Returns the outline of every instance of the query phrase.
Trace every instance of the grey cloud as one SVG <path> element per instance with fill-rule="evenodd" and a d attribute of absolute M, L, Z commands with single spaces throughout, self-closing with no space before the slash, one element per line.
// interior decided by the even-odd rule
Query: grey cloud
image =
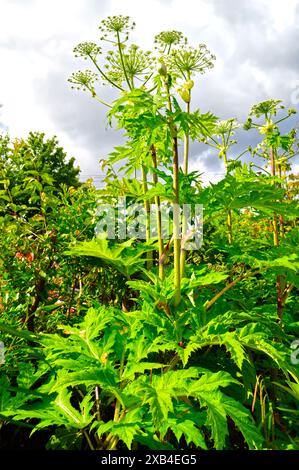
<path fill-rule="evenodd" d="M 205 152 L 201 153 L 201 159 L 203 163 L 205 168 L 209 171 L 212 171 L 216 173 L 221 171 L 221 161 L 218 157 L 217 154 L 217 150 L 213 149 L 209 152 Z"/>
<path fill-rule="evenodd" d="M 271 28 L 268 12 L 264 5 L 260 4 L 256 1 L 247 1 L 241 2 L 233 0 L 214 0 L 214 6 L 215 14 L 220 16 L 229 26 L 234 36 L 236 48 L 234 53 L 227 62 L 227 68 L 233 69 L 246 61 L 253 65 L 270 74 L 274 70 L 278 72 L 273 78 L 274 82 L 278 82 L 280 77 L 285 78 L 287 73 L 294 73 L 297 78 L 299 75 L 299 32 L 298 28 L 299 14 L 299 4 L 297 7 L 293 25 L 282 31 L 276 31 L 271 34 L 267 34 L 267 29 Z M 283 80 L 280 80 L 279 85 L 283 85 Z"/>
<path fill-rule="evenodd" d="M 251 23 L 255 23 L 256 25 L 261 26 L 265 20 L 267 13 L 263 7 L 255 1 L 245 0 L 241 2 L 238 0 L 213 0 L 208 2 L 213 4 L 214 10 L 215 15 L 219 16 L 229 23 L 231 25 L 238 25 L 240 24 L 245 26 Z"/>
<path fill-rule="evenodd" d="M 66 133 L 76 146 L 87 149 L 90 156 L 90 161 L 84 161 L 78 152 L 75 157 L 82 167 L 85 175 L 100 175 L 98 160 L 101 158 L 105 158 L 115 145 L 119 145 L 121 141 L 121 137 L 120 133 L 108 127 L 106 116 L 106 108 L 95 100 L 87 93 L 71 89 L 70 85 L 67 81 L 68 75 L 65 69 L 74 70 L 73 66 L 75 62 L 69 61 L 68 66 L 50 73 L 45 80 L 38 80 L 35 84 L 35 91 L 36 97 L 47 112 L 47 113 L 56 124 L 57 128 Z M 101 95 L 105 99 L 110 100 L 111 96 L 111 92 L 107 87 Z"/>
<path fill-rule="evenodd" d="M 196 79 L 197 86 L 194 92 L 194 107 L 199 106 L 202 112 L 210 110 L 222 119 L 235 117 L 244 122 L 251 106 L 255 103 L 271 97 L 284 99 L 289 104 L 291 91 L 290 86 L 291 81 L 299 76 L 299 31 L 295 26 L 267 38 L 264 33 L 269 24 L 267 10 L 260 5 L 258 1 L 212 0 L 214 15 L 210 23 L 200 30 L 194 27 L 182 32 L 190 37 L 190 43 L 205 42 L 210 50 L 218 57 L 214 68 Z M 18 48 L 26 54 L 33 50 L 38 54 L 45 55 L 54 62 L 45 79 L 36 80 L 34 86 L 35 97 L 61 132 L 66 133 L 77 147 L 85 148 L 90 156 L 89 161 L 83 161 L 78 152 L 75 156 L 84 169 L 84 175 L 99 173 L 97 162 L 98 158 L 105 158 L 115 145 L 119 145 L 122 140 L 120 133 L 106 128 L 105 109 L 86 94 L 79 92 L 71 91 L 67 79 L 72 72 L 81 68 L 90 68 L 89 64 L 76 61 L 72 55 L 72 48 L 80 41 L 98 38 L 97 24 L 105 15 L 106 1 L 88 0 L 82 16 L 82 30 L 70 34 L 67 30 L 59 32 L 58 36 L 35 40 L 21 41 L 14 37 L 6 38 L 0 46 Z M 194 142 L 191 146 L 191 160 L 201 155 L 203 164 L 209 171 L 220 172 L 221 162 L 216 156 L 205 154 L 206 146 Z M 257 133 L 240 130 L 236 133 L 240 142 L 231 150 L 236 156 L 250 144 L 255 145 L 260 138 Z M 55 55 L 47 47 L 50 40 L 57 41 L 59 53 Z M 100 95 L 110 101 L 113 97 L 113 92 L 107 86 Z M 270 89 L 264 80 L 257 80 L 256 71 L 270 78 Z M 218 20 L 218 29 L 213 26 L 213 19 Z M 226 34 L 230 34 L 230 42 L 226 42 Z M 171 7 L 171 1 L 163 1 Z M 153 26 L 153 37 L 156 32 Z M 248 155 L 243 160 L 249 160 Z M 90 35 L 85 33 L 90 30 Z M 231 43 L 232 49 L 228 50 Z"/>

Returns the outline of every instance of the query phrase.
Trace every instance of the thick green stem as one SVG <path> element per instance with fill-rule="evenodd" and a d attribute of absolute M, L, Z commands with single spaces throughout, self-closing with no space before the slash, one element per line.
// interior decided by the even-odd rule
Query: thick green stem
<path fill-rule="evenodd" d="M 227 215 L 227 219 L 228 237 L 228 242 L 231 246 L 233 242 L 232 219 L 232 211 L 233 210 L 229 209 Z"/>
<path fill-rule="evenodd" d="M 283 275 L 278 275 L 276 279 L 277 303 L 277 315 L 278 323 L 281 324 L 282 322 L 284 305 L 284 301 L 285 279 Z M 274 213 L 272 222 L 273 224 L 273 238 L 274 246 L 277 247 L 279 246 L 279 236 L 278 219 L 277 214 Z M 275 150 L 270 146 L 270 157 L 271 173 L 274 178 L 276 174 L 276 159 Z"/>
<path fill-rule="evenodd" d="M 119 440 L 117 437 L 115 437 L 107 449 L 108 450 L 115 450 Z"/>
<path fill-rule="evenodd" d="M 178 145 L 177 138 L 175 135 L 173 138 L 173 187 L 174 191 L 175 199 L 173 206 L 173 226 L 174 248 L 174 282 L 175 292 L 174 301 L 175 305 L 179 305 L 181 298 L 181 277 L 180 270 L 181 272 L 180 261 L 181 246 L 180 233 L 180 218 L 179 195 L 179 168 L 178 149 Z"/>
<path fill-rule="evenodd" d="M 187 219 L 185 214 L 183 211 L 182 220 L 182 240 L 184 240 L 183 246 L 181 248 L 180 258 L 181 278 L 183 278 L 185 269 L 186 257 L 186 251 L 185 247 L 187 232 Z M 188 174 L 189 149 L 189 133 L 185 133 L 184 136 L 184 152 L 183 171 L 185 176 L 189 175 Z M 186 112 L 190 114 L 190 100 L 186 105 Z M 190 93 L 191 96 L 191 90 L 189 93 Z"/>
<path fill-rule="evenodd" d="M 276 213 L 275 215 L 274 213 L 272 221 L 273 229 L 273 240 L 274 246 L 278 246 L 279 245 L 278 226 L 278 221 Z M 276 169 L 275 154 L 274 150 L 271 146 L 270 151 L 270 157 L 271 173 L 274 178 L 276 174 Z"/>
<path fill-rule="evenodd" d="M 279 244 L 278 231 L 277 216 L 278 215 L 274 214 L 272 222 L 273 226 L 273 238 L 274 246 L 278 246 Z M 273 148 L 271 146 L 270 149 L 270 156 L 271 174 L 274 178 L 276 174 L 276 172 L 275 153 Z"/>
<path fill-rule="evenodd" d="M 233 287 L 239 282 L 244 279 L 259 273 L 258 269 L 257 271 L 250 271 L 246 273 L 244 273 L 240 275 L 234 280 L 230 282 L 219 292 L 209 301 L 205 304 L 205 311 L 209 310 L 216 301 L 229 290 Z"/>
<path fill-rule="evenodd" d="M 159 261 L 159 277 L 162 281 L 164 278 L 164 268 L 163 257 L 164 247 L 162 231 L 161 207 L 160 198 L 157 194 L 155 197 L 156 213 L 156 217 L 157 231 L 158 239 Z M 157 159 L 156 150 L 154 145 L 152 145 L 151 150 L 153 165 L 154 170 L 157 170 Z M 153 173 L 153 182 L 156 187 L 158 181 L 158 177 L 155 171 Z"/>
<path fill-rule="evenodd" d="M 100 391 L 99 386 L 96 386 L 95 389 L 95 397 L 96 417 L 98 421 L 101 421 L 101 417 L 100 402 Z"/>
<path fill-rule="evenodd" d="M 150 229 L 150 204 L 147 198 L 144 202 L 144 207 L 146 214 L 146 242 L 149 243 L 150 241 L 150 234 L 151 236 Z M 143 191 L 144 195 L 146 195 L 148 191 L 147 177 L 147 173 L 144 165 L 142 163 L 141 167 L 142 175 L 142 181 Z M 147 269 L 151 269 L 152 267 L 152 255 L 151 251 L 146 253 L 147 261 Z"/>
<path fill-rule="evenodd" d="M 102 70 L 99 66 L 95 59 L 94 58 L 90 56 L 90 58 L 97 69 L 105 80 L 111 84 L 113 86 L 117 88 L 121 91 L 126 91 L 123 88 L 111 80 L 109 78 Z"/>
<path fill-rule="evenodd" d="M 95 448 L 92 443 L 88 433 L 86 430 L 83 430 L 83 434 L 86 439 L 87 442 L 89 447 L 91 450 L 95 450 Z"/>
<path fill-rule="evenodd" d="M 177 131 L 176 127 L 170 118 L 170 131 L 172 135 L 173 170 L 173 188 L 174 192 L 173 215 L 173 233 L 174 255 L 174 288 L 175 292 L 174 297 L 174 305 L 176 306 L 180 303 L 181 299 L 181 280 L 180 257 L 181 250 L 180 229 L 180 219 L 179 196 L 179 165 L 178 146 Z M 165 81 L 165 86 L 167 95 L 168 103 L 168 109 L 171 113 L 172 109 L 169 87 L 167 81 Z"/>
<path fill-rule="evenodd" d="M 190 140 L 189 137 L 189 133 L 185 133 L 184 136 L 184 154 L 183 171 L 186 176 L 188 173 L 189 154 L 189 144 Z M 190 114 L 190 100 L 186 105 L 186 113 Z M 191 100 L 191 91 L 189 91 L 189 94 Z"/>
<path fill-rule="evenodd" d="M 126 65 L 125 67 L 124 59 L 122 51 L 122 44 L 121 44 L 119 32 L 117 32 L 117 41 L 120 58 L 124 74 L 126 81 L 130 90 L 132 89 L 132 85 L 130 82 L 129 78 L 127 74 Z"/>
<path fill-rule="evenodd" d="M 284 226 L 284 220 L 282 215 L 280 215 L 279 218 L 279 226 L 280 236 L 283 237 L 284 237 L 285 233 Z M 282 169 L 281 164 L 278 164 L 278 174 L 280 179 L 282 179 Z"/>
<path fill-rule="evenodd" d="M 271 175 L 274 176 L 276 175 L 276 168 L 275 155 L 274 150 L 271 146 L 270 148 L 270 161 L 271 171 Z"/>
<path fill-rule="evenodd" d="M 284 306 L 285 301 L 284 298 L 285 291 L 286 287 L 286 283 L 285 276 L 283 275 L 278 275 L 276 284 L 277 290 L 277 309 L 278 321 L 280 324 L 282 323 Z M 282 238 L 283 238 L 285 234 L 284 231 L 284 223 L 283 216 L 279 214 L 279 233 Z M 280 163 L 278 166 L 278 173 L 280 180 L 282 177 L 282 169 Z"/>
<path fill-rule="evenodd" d="M 233 228 L 232 215 L 232 211 L 230 208 L 227 213 L 227 222 L 226 220 L 227 225 L 227 229 L 228 241 L 229 245 L 232 245 L 233 241 Z M 228 172 L 228 164 L 226 151 L 224 151 L 223 154 L 224 162 L 226 171 L 226 175 Z"/>
<path fill-rule="evenodd" d="M 278 246 L 279 245 L 278 230 L 278 225 L 277 216 L 278 215 L 274 214 L 272 222 L 273 228 L 273 236 L 274 246 Z"/>
<path fill-rule="evenodd" d="M 112 106 L 108 103 L 100 98 L 95 94 L 92 93 L 92 97 L 101 103 L 110 108 L 112 108 Z"/>

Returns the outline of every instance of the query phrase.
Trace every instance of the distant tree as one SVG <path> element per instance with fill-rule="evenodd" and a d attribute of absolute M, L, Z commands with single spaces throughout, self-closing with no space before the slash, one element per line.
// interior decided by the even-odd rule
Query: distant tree
<path fill-rule="evenodd" d="M 67 161 L 67 156 L 63 148 L 59 146 L 58 140 L 55 136 L 50 139 L 45 139 L 45 134 L 37 132 L 30 132 L 26 140 L 20 139 L 11 140 L 8 135 L 0 136 L 0 174 L 2 182 L 0 184 L 0 190 L 3 189 L 4 179 L 6 180 L 6 185 L 11 190 L 16 187 L 21 187 L 25 178 L 32 177 L 38 180 L 43 175 L 47 174 L 58 192 L 60 189 L 61 185 L 71 186 L 77 188 L 81 184 L 78 178 L 80 169 L 74 166 L 75 159 L 71 158 Z"/>

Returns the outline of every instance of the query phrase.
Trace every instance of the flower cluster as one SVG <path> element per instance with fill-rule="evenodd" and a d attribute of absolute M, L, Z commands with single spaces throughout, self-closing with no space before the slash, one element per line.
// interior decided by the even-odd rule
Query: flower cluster
<path fill-rule="evenodd" d="M 234 135 L 234 131 L 240 127 L 240 126 L 235 118 L 231 118 L 227 120 L 222 120 L 217 122 L 215 128 L 215 132 L 214 132 L 216 136 L 223 136 L 227 134 L 230 134 L 230 136 Z"/>
<path fill-rule="evenodd" d="M 119 16 L 108 16 L 107 19 L 106 19 L 102 21 L 100 27 L 99 25 L 99 30 L 103 32 L 104 34 L 102 38 L 104 40 L 106 36 L 107 38 L 107 33 L 115 33 L 113 34 L 127 33 L 135 28 L 135 22 L 132 22 L 129 16 L 117 15 Z"/>
<path fill-rule="evenodd" d="M 172 50 L 170 58 L 170 66 L 173 72 L 185 78 L 190 78 L 191 75 L 196 72 L 204 73 L 208 69 L 212 68 L 214 66 L 213 62 L 216 58 L 207 48 L 204 44 L 201 44 L 196 48 L 189 46 L 180 47 Z"/>
<path fill-rule="evenodd" d="M 125 66 L 127 75 L 130 80 L 144 78 L 146 79 L 146 75 L 150 73 L 153 69 L 154 63 L 154 59 L 149 51 L 143 51 L 136 45 L 132 44 L 127 51 L 123 47 L 123 59 Z M 118 52 L 114 51 L 109 51 L 107 57 L 107 62 L 106 66 L 107 72 L 107 76 L 115 81 L 120 84 L 125 79 L 121 60 Z"/>
<path fill-rule="evenodd" d="M 279 104 L 283 101 L 282 100 L 278 100 L 270 99 L 272 100 L 267 100 L 259 103 L 253 106 L 249 114 L 250 116 L 254 116 L 258 118 L 262 116 L 263 115 L 270 117 L 271 116 L 275 116 L 277 113 L 278 109 L 282 109 L 286 108 L 282 105 Z"/>
<path fill-rule="evenodd" d="M 75 57 L 82 57 L 85 59 L 90 58 L 94 61 L 100 53 L 101 55 L 101 47 L 100 47 L 96 44 L 92 42 L 82 42 L 84 43 L 79 43 L 74 49 L 73 51 L 75 55 Z"/>
<path fill-rule="evenodd" d="M 93 87 L 94 83 L 98 80 L 98 75 L 93 72 L 89 70 L 84 70 L 86 71 L 80 71 L 73 73 L 69 79 L 67 80 L 73 85 L 72 88 L 75 89 L 79 89 L 77 90 L 83 89 L 85 92 L 88 88 L 88 90 L 93 91 Z"/>
<path fill-rule="evenodd" d="M 168 47 L 169 47 L 183 43 L 185 44 L 187 43 L 187 39 L 182 35 L 184 34 L 178 31 L 174 30 L 172 31 L 164 31 L 155 36 L 155 40 L 154 41 L 157 45 L 158 48 L 164 50 Z"/>

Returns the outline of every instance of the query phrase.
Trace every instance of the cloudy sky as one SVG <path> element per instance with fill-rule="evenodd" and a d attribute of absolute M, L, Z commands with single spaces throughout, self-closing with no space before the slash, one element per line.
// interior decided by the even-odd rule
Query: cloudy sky
<path fill-rule="evenodd" d="M 284 99 L 286 106 L 299 107 L 299 0 L 134 0 L 0 0 L 0 131 L 8 130 L 12 136 L 25 137 L 30 130 L 45 132 L 47 136 L 57 135 L 61 144 L 70 156 L 74 155 L 82 170 L 82 178 L 95 175 L 95 182 L 100 179 L 99 159 L 104 158 L 120 141 L 120 134 L 106 127 L 105 110 L 85 93 L 71 90 L 67 79 L 73 71 L 86 67 L 86 62 L 74 58 L 72 50 L 77 43 L 88 40 L 98 42 L 100 35 L 98 28 L 101 20 L 112 14 L 130 15 L 136 22 L 136 28 L 132 36 L 133 41 L 146 49 L 152 47 L 154 35 L 163 30 L 174 29 L 182 31 L 193 45 L 204 42 L 217 58 L 214 68 L 196 80 L 193 107 L 199 107 L 203 112 L 210 110 L 221 118 L 236 117 L 243 122 L 252 104 L 269 98 Z M 223 172 L 221 161 L 197 143 L 192 148 L 192 160 L 191 169 L 205 172 L 205 180 L 216 181 Z M 247 146 L 255 134 L 241 131 L 237 151 Z M 99 94 L 108 100 L 112 98 L 111 91 L 106 86 Z M 299 122 L 298 116 L 293 120 L 293 125 Z M 295 167 L 299 170 L 298 158 Z"/>

